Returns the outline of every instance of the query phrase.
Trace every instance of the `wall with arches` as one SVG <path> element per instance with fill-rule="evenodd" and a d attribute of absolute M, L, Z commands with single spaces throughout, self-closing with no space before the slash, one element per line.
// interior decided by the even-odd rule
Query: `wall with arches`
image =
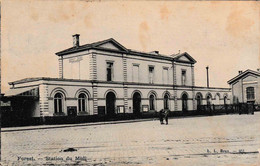
<path fill-rule="evenodd" d="M 72 106 L 76 106 L 77 108 L 77 112 L 79 111 L 78 104 L 78 98 L 80 93 L 84 93 L 86 96 L 86 110 L 87 114 L 93 114 L 93 107 L 92 88 L 90 84 L 88 83 L 80 83 L 70 82 L 70 85 L 66 85 L 62 84 L 58 85 L 57 84 L 53 85 L 48 85 L 48 102 L 49 112 L 48 110 L 49 115 L 47 116 L 51 116 L 55 113 L 54 102 L 54 95 L 57 93 L 61 93 L 63 96 L 63 111 L 67 116 L 67 107 Z M 74 84 L 75 86 L 72 85 Z"/>

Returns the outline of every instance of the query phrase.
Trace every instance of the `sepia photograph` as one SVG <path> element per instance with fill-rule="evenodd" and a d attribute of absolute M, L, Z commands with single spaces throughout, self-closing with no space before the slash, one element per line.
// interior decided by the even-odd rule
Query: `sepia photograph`
<path fill-rule="evenodd" d="M 205 165 L 210 166 L 255 166 L 260 165 L 260 33 L 260 3 L 256 1 L 140 1 L 72 0 L 60 1 L 26 0 L 1 0 L 1 89 L 0 93 L 1 127 L 1 158 L 0 165 L 67 165 L 124 166 L 128 165 L 137 166 L 181 166 Z"/>

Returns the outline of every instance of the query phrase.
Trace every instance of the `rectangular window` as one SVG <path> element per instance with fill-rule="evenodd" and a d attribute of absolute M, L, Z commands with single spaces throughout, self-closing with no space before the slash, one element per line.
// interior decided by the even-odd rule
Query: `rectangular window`
<path fill-rule="evenodd" d="M 255 98 L 255 96 L 254 87 L 248 87 L 247 89 L 246 87 L 247 100 L 254 100 Z"/>
<path fill-rule="evenodd" d="M 112 81 L 113 75 L 113 62 L 107 62 L 107 81 Z"/>
<path fill-rule="evenodd" d="M 139 82 L 139 65 L 137 64 L 133 64 L 133 69 L 132 72 L 133 70 L 132 76 L 133 74 L 133 82 Z"/>
<path fill-rule="evenodd" d="M 168 72 L 168 68 L 165 68 L 164 66 L 163 71 L 163 82 L 164 84 L 168 84 L 169 82 L 169 77 L 167 76 L 169 76 Z"/>
<path fill-rule="evenodd" d="M 182 85 L 186 85 L 186 70 L 182 70 L 182 71 L 181 77 Z"/>
<path fill-rule="evenodd" d="M 154 67 L 153 66 L 149 66 L 149 83 L 154 83 Z"/>

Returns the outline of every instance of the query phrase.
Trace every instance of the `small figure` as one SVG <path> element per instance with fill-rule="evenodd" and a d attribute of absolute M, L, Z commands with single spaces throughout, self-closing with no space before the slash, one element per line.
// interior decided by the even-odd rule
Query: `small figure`
<path fill-rule="evenodd" d="M 162 108 L 159 112 L 159 119 L 161 124 L 165 124 L 163 122 L 164 113 L 164 110 Z"/>
<path fill-rule="evenodd" d="M 165 116 L 166 125 L 168 125 L 168 121 L 169 111 L 167 108 L 164 112 L 164 116 L 165 114 L 164 118 Z"/>

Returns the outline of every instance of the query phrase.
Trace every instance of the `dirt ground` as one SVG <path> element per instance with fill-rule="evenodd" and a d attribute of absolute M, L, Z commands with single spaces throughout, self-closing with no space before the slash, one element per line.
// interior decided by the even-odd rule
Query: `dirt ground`
<path fill-rule="evenodd" d="M 2 133 L 2 165 L 106 165 L 197 165 L 199 166 L 204 165 L 260 165 L 260 157 L 259 153 L 260 147 L 260 112 L 257 112 L 253 115 L 227 115 L 204 117 L 181 118 L 169 120 L 169 125 L 160 125 L 158 120 L 132 123 L 128 123 L 72 127 L 67 127 L 63 128 L 5 132 Z"/>

